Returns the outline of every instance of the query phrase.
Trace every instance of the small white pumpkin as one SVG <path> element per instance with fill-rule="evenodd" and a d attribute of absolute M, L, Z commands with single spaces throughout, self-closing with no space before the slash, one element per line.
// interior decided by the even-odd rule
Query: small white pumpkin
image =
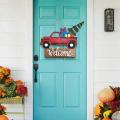
<path fill-rule="evenodd" d="M 120 111 L 117 111 L 113 113 L 112 116 L 112 120 L 120 120 Z"/>

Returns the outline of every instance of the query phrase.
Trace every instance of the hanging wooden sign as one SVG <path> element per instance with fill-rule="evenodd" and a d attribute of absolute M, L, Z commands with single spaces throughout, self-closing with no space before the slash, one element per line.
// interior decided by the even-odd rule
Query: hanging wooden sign
<path fill-rule="evenodd" d="M 63 48 L 48 48 L 47 50 L 46 48 L 44 53 L 46 58 L 74 58 L 76 55 L 76 53 L 75 49 Z"/>
<path fill-rule="evenodd" d="M 76 35 L 81 28 L 83 26 L 84 22 L 81 22 L 77 24 L 72 27 L 67 29 L 66 27 L 60 29 L 60 31 L 56 32 L 52 32 L 51 35 L 42 37 L 40 43 L 40 45 L 42 45 L 44 49 L 44 56 L 47 58 L 72 58 L 76 57 L 76 53 L 77 39 Z M 49 48 L 53 45 L 62 46 L 66 46 L 66 48 Z"/>

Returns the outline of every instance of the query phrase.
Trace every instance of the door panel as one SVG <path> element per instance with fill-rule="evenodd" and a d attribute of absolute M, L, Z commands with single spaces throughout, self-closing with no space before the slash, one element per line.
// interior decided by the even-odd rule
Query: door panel
<path fill-rule="evenodd" d="M 40 15 L 40 19 L 47 19 L 45 18 L 50 19 L 55 19 L 56 17 L 56 7 L 54 6 L 43 6 L 45 7 L 40 7 L 40 13 L 39 11 Z M 49 10 L 49 15 L 48 13 Z"/>
<path fill-rule="evenodd" d="M 34 0 L 34 54 L 37 54 L 39 57 L 39 61 L 33 63 L 37 63 L 39 64 L 38 75 L 37 77 L 38 79 L 36 83 L 34 83 L 34 120 L 86 120 L 86 0 Z M 76 49 L 76 57 L 74 58 L 45 58 L 44 55 L 44 49 L 40 44 L 40 39 L 44 36 L 49 36 L 52 32 L 56 31 L 60 32 L 59 31 L 61 27 L 66 27 L 68 28 L 80 22 L 80 21 L 84 21 L 85 23 L 80 31 L 77 35 L 78 39 L 78 43 Z M 53 47 L 59 47 L 61 48 L 63 46 L 50 46 Z"/>
<path fill-rule="evenodd" d="M 73 107 L 71 108 L 76 107 L 80 107 L 80 73 L 64 73 L 64 107 Z"/>
<path fill-rule="evenodd" d="M 40 73 L 40 85 L 39 92 L 41 96 L 42 94 L 42 98 L 40 95 L 39 97 L 40 103 L 40 107 L 55 107 L 56 105 L 56 73 Z"/>

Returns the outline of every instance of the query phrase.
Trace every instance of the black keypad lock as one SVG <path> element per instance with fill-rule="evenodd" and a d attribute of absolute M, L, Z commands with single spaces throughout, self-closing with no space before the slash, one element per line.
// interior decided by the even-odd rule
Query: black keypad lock
<path fill-rule="evenodd" d="M 114 9 L 110 8 L 106 9 L 105 8 L 104 15 L 104 28 L 106 32 L 113 32 L 114 30 Z"/>

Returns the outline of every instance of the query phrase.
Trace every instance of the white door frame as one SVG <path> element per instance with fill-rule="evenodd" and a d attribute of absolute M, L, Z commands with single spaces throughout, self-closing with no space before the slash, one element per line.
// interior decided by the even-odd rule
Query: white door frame
<path fill-rule="evenodd" d="M 94 38 L 94 26 L 93 22 L 94 14 L 94 0 L 87 0 L 87 99 L 87 120 L 93 120 L 93 102 L 94 94 L 93 90 L 94 72 Z M 26 98 L 25 107 L 25 120 L 33 120 L 33 0 L 25 0 L 26 8 L 26 22 L 27 20 L 26 27 L 26 39 L 27 39 L 25 44 L 26 46 L 26 55 L 27 55 L 26 59 L 26 63 L 28 67 L 26 67 L 26 75 L 28 76 L 27 78 L 29 81 L 28 85 L 27 83 L 29 90 L 29 95 L 27 99 Z"/>
<path fill-rule="evenodd" d="M 93 120 L 93 113 L 94 97 L 94 0 L 87 0 L 87 120 Z"/>

